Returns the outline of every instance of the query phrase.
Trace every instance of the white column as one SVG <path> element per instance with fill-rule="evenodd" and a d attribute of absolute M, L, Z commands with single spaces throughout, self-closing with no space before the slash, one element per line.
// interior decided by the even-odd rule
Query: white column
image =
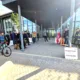
<path fill-rule="evenodd" d="M 75 10 L 74 22 L 74 34 L 72 35 L 75 35 L 76 31 L 75 33 L 76 25 L 76 14 L 77 16 L 76 11 L 76 0 L 75 1 L 75 5 L 73 6 L 75 6 L 74 10 L 75 8 L 74 12 Z"/>
<path fill-rule="evenodd" d="M 24 33 L 24 21 L 22 16 L 21 15 L 21 20 L 22 30 Z"/>
<path fill-rule="evenodd" d="M 33 32 L 33 21 L 32 23 L 32 34 Z"/>
<path fill-rule="evenodd" d="M 63 32 L 62 28 L 63 20 L 63 16 L 61 16 L 61 35 L 62 37 L 62 32 Z"/>
<path fill-rule="evenodd" d="M 20 28 L 20 32 L 21 44 L 22 51 L 24 51 L 24 48 L 23 37 L 22 25 L 21 18 L 21 9 L 19 4 L 18 6 L 18 10 L 19 18 Z"/>
<path fill-rule="evenodd" d="M 72 46 L 72 38 L 74 25 L 74 17 L 72 17 L 74 13 L 75 9 L 75 0 L 71 0 L 71 10 L 70 14 L 72 18 L 71 21 L 69 29 L 69 45 Z"/>
<path fill-rule="evenodd" d="M 36 30 L 37 33 L 37 20 L 35 20 Z"/>
<path fill-rule="evenodd" d="M 27 31 L 29 31 L 28 26 L 28 18 L 27 21 Z"/>

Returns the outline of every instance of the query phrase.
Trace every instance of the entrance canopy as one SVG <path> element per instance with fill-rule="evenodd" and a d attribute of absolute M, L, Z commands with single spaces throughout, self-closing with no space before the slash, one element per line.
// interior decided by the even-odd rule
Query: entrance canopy
<path fill-rule="evenodd" d="M 67 20 L 67 19 L 70 15 L 70 11 L 71 7 L 70 9 L 71 4 L 71 0 L 2 0 L 3 4 L 4 5 L 11 9 L 15 12 L 18 12 L 17 6 L 18 7 L 17 5 L 19 4 L 21 8 L 21 12 L 22 16 L 23 16 L 34 22 L 36 21 L 34 20 L 37 20 L 37 24 L 41 25 L 41 24 L 45 27 L 51 27 L 53 23 L 54 28 L 55 27 L 59 26 L 57 25 L 60 24 L 61 16 L 63 16 L 63 21 Z M 76 0 L 76 4 L 80 3 L 79 2 L 79 0 Z"/>

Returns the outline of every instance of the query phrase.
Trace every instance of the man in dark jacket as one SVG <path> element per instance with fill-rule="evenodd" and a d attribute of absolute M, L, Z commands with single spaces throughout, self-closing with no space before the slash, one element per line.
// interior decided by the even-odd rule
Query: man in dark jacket
<path fill-rule="evenodd" d="M 65 40 L 65 44 L 69 45 L 69 30 L 65 30 L 64 35 Z"/>
<path fill-rule="evenodd" d="M 39 42 L 40 35 L 39 37 L 39 33 L 37 33 L 37 39 Z"/>
<path fill-rule="evenodd" d="M 23 34 L 23 40 L 25 41 L 26 40 L 28 44 L 29 45 L 30 45 L 28 36 L 26 32 Z"/>

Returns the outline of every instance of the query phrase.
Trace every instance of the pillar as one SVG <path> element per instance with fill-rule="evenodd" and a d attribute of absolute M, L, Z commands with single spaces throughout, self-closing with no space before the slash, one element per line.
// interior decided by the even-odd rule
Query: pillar
<path fill-rule="evenodd" d="M 27 31 L 29 31 L 28 26 L 28 18 L 27 21 Z"/>
<path fill-rule="evenodd" d="M 61 37 L 63 33 L 62 27 L 63 21 L 63 16 L 61 16 Z"/>
<path fill-rule="evenodd" d="M 75 33 L 76 25 L 76 0 L 75 1 L 75 6 L 74 4 L 75 9 L 74 7 L 75 11 L 74 22 L 74 34 L 73 35 L 75 36 L 76 31 Z"/>
<path fill-rule="evenodd" d="M 32 34 L 33 32 L 33 21 L 32 23 Z"/>
<path fill-rule="evenodd" d="M 24 33 L 24 20 L 22 16 L 21 19 L 22 30 Z"/>
<path fill-rule="evenodd" d="M 69 29 L 69 45 L 72 46 L 72 39 L 73 33 L 74 21 L 74 17 L 72 17 L 74 13 L 75 9 L 75 0 L 71 0 L 71 10 L 70 14 L 72 18 L 71 21 Z"/>
<path fill-rule="evenodd" d="M 21 18 L 21 10 L 20 5 L 18 5 L 18 9 L 19 19 L 20 28 L 20 32 L 21 44 L 22 51 L 24 51 L 24 48 L 23 37 L 22 25 Z"/>
<path fill-rule="evenodd" d="M 36 30 L 37 33 L 37 20 L 35 20 Z"/>

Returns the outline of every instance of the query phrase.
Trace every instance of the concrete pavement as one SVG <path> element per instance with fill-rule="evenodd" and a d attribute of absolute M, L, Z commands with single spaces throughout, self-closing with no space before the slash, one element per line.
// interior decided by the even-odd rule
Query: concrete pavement
<path fill-rule="evenodd" d="M 0 56 L 0 65 L 1 65 L 6 62 L 8 61 L 12 61 L 13 62 L 15 66 L 14 67 L 7 75 L 6 80 L 80 80 L 80 61 L 74 60 L 76 61 L 72 60 L 65 60 L 64 57 L 64 47 L 62 47 L 58 45 L 54 44 L 54 40 L 50 40 L 49 42 L 44 42 L 42 39 L 41 41 L 36 43 L 37 44 L 32 44 L 32 45 L 27 47 L 27 49 L 23 52 L 19 50 L 13 50 L 13 54 L 9 57 L 7 58 L 3 56 Z"/>
<path fill-rule="evenodd" d="M 13 52 L 17 53 L 15 52 L 19 53 L 17 52 L 22 53 L 35 55 L 47 56 L 54 57 L 64 58 L 65 57 L 64 54 L 65 56 L 64 51 L 64 46 L 62 46 L 55 44 L 54 39 L 49 40 L 48 42 L 44 42 L 44 39 L 41 39 L 40 41 L 34 44 L 32 44 L 26 48 L 24 52 L 22 52 L 19 50 L 13 50 Z M 78 52 L 80 53 L 80 49 L 78 49 Z M 79 55 L 79 60 L 80 58 L 80 54 L 77 54 Z"/>
<path fill-rule="evenodd" d="M 57 57 L 64 58 L 64 47 L 61 46 L 54 43 L 54 39 L 49 40 L 49 42 L 44 42 L 44 40 L 42 38 L 40 41 L 27 47 L 24 52 L 24 53 L 28 54 L 39 55 L 46 56 Z M 14 52 L 22 52 L 19 50 L 14 50 Z"/>

